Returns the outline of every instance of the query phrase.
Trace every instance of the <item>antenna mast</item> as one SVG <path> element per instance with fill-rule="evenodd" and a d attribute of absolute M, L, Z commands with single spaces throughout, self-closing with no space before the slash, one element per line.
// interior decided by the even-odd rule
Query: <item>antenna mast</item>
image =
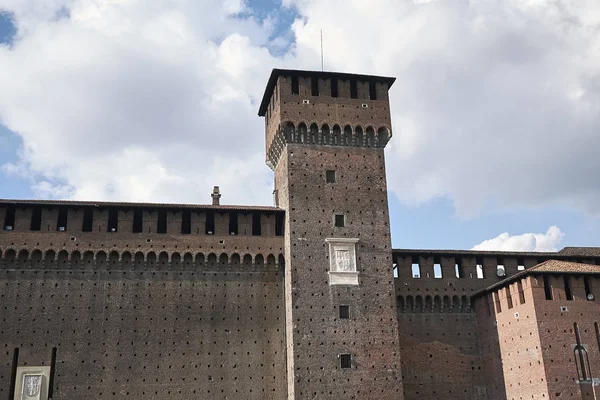
<path fill-rule="evenodd" d="M 322 72 L 324 71 L 324 67 L 323 48 L 323 33 L 321 28 L 321 59 Z"/>

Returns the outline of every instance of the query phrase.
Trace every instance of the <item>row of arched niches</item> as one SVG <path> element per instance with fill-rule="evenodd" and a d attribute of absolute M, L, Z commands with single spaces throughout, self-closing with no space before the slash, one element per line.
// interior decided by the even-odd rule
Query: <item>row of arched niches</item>
<path fill-rule="evenodd" d="M 268 159 L 272 164 L 276 164 L 286 143 L 296 143 L 314 145 L 341 146 L 346 147 L 364 147 L 381 148 L 385 147 L 391 137 L 391 132 L 388 127 L 382 126 L 376 129 L 372 126 L 363 127 L 359 125 L 354 127 L 347 125 L 342 129 L 341 125 L 335 124 L 331 127 L 326 123 L 319 126 L 316 122 L 309 124 L 302 122 L 297 126 L 290 121 L 288 121 L 279 126 L 278 133 L 274 139 L 271 146 Z"/>
<path fill-rule="evenodd" d="M 452 296 L 431 296 L 410 295 L 406 296 L 397 296 L 397 311 L 400 313 L 472 313 L 471 303 L 469 297 L 465 295 L 460 297 L 456 295 Z"/>
<path fill-rule="evenodd" d="M 61 250 L 57 252 L 53 250 L 34 250 L 30 252 L 25 249 L 17 251 L 13 249 L 7 249 L 0 253 L 0 269 L 33 269 L 37 270 L 50 269 L 92 269 L 139 270 L 193 271 L 220 270 L 229 270 L 278 269 L 284 267 L 284 258 L 282 254 L 264 254 L 212 253 L 207 254 L 201 253 L 155 252 L 151 251 L 146 253 L 140 252 L 94 251 L 71 251 Z"/>

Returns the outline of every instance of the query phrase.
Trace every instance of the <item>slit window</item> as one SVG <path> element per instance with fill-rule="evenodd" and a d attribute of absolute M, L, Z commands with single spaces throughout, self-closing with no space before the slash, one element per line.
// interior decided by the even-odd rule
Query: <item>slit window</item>
<path fill-rule="evenodd" d="M 312 77 L 311 80 L 311 95 L 314 96 L 319 96 L 319 91 L 318 78 L 316 77 Z"/>
<path fill-rule="evenodd" d="M 332 78 L 331 81 L 331 96 L 334 97 L 338 97 L 338 79 L 336 78 Z"/>
<path fill-rule="evenodd" d="M 296 76 L 292 76 L 291 80 L 291 84 L 292 94 L 294 95 L 298 95 L 299 93 L 299 84 L 298 77 Z"/>
<path fill-rule="evenodd" d="M 347 369 L 351 368 L 352 364 L 352 358 L 351 354 L 341 354 L 340 357 L 340 367 L 343 369 Z"/>
<path fill-rule="evenodd" d="M 215 230 L 215 223 L 214 212 L 212 211 L 207 211 L 206 214 L 205 229 L 205 233 L 210 235 L 214 234 Z"/>
<path fill-rule="evenodd" d="M 58 209 L 57 230 L 60 231 L 65 231 L 67 227 L 68 214 L 68 210 L 66 207 L 62 207 Z"/>
<path fill-rule="evenodd" d="M 339 307 L 339 318 L 342 319 L 350 319 L 349 306 L 345 305 L 342 305 L 340 306 Z"/>
<path fill-rule="evenodd" d="M 83 210 L 83 214 L 82 231 L 85 232 L 92 232 L 93 228 L 93 209 L 91 208 L 86 208 Z"/>
<path fill-rule="evenodd" d="M 435 262 L 433 268 L 434 274 L 434 278 L 442 278 L 442 270 L 441 265 L 439 262 Z"/>
<path fill-rule="evenodd" d="M 588 276 L 584 276 L 583 280 L 584 282 L 584 287 L 585 291 L 586 299 L 590 300 L 591 290 L 589 282 L 589 278 Z M 593 300 L 593 297 L 592 298 Z"/>
<path fill-rule="evenodd" d="M 114 208 L 110 208 L 108 214 L 108 220 L 107 231 L 110 232 L 116 232 L 118 229 L 118 209 Z"/>
<path fill-rule="evenodd" d="M 182 220 L 181 233 L 184 234 L 191 234 L 191 212 L 187 210 L 186 210 L 182 212 Z"/>
<path fill-rule="evenodd" d="M 326 183 L 335 183 L 336 181 L 336 171 L 334 170 L 326 170 Z"/>
<path fill-rule="evenodd" d="M 510 285 L 506 287 L 505 288 L 507 301 L 508 305 L 508 309 L 512 309 L 513 307 L 513 302 L 512 298 L 511 289 Z"/>
<path fill-rule="evenodd" d="M 501 304 L 499 296 L 498 291 L 497 291 L 493 293 L 494 302 L 495 304 L 497 314 L 502 312 L 502 310 Z"/>
<path fill-rule="evenodd" d="M 276 214 L 275 221 L 275 232 L 276 236 L 283 236 L 284 234 L 285 228 L 285 224 L 284 215 L 282 214 Z"/>
<path fill-rule="evenodd" d="M 565 275 L 563 278 L 565 293 L 566 300 L 573 300 L 572 292 L 571 291 L 569 277 Z"/>
<path fill-rule="evenodd" d="M 132 232 L 135 233 L 142 233 L 143 231 L 143 214 L 142 210 L 137 209 L 139 210 L 134 210 L 133 217 L 133 221 Z"/>
<path fill-rule="evenodd" d="M 229 233 L 232 235 L 237 235 L 238 233 L 238 216 L 237 212 L 230 212 L 229 215 Z"/>
<path fill-rule="evenodd" d="M 543 278 L 543 282 L 545 297 L 546 300 L 553 300 L 552 289 L 551 284 L 550 286 L 549 280 L 547 275 L 544 275 Z"/>
<path fill-rule="evenodd" d="M 370 82 L 369 83 L 369 96 L 370 100 L 377 100 L 377 98 L 376 83 L 372 81 Z"/>
<path fill-rule="evenodd" d="M 594 322 L 594 326 L 596 338 L 598 349 L 600 353 L 600 328 L 598 322 Z"/>
<path fill-rule="evenodd" d="M 421 278 L 420 264 L 417 262 L 413 262 L 412 265 L 412 274 L 413 278 Z"/>
<path fill-rule="evenodd" d="M 357 81 L 355 80 L 351 80 L 350 83 L 350 94 L 352 99 L 356 99 L 358 98 L 357 87 Z"/>
<path fill-rule="evenodd" d="M 31 231 L 40 231 L 41 229 L 42 208 L 40 207 L 34 207 L 32 210 L 30 228 Z"/>
<path fill-rule="evenodd" d="M 463 264 L 459 261 L 456 261 L 455 264 L 455 272 L 456 278 L 464 278 L 464 271 L 462 265 Z"/>
<path fill-rule="evenodd" d="M 256 236 L 261 235 L 261 214 L 258 212 L 254 212 L 252 215 L 252 235 Z"/>
<path fill-rule="evenodd" d="M 334 218 L 334 223 L 335 227 L 345 227 L 345 216 L 342 214 L 336 214 Z"/>
<path fill-rule="evenodd" d="M 4 230 L 12 230 L 14 229 L 15 221 L 15 217 L 16 211 L 14 207 L 7 207 L 5 211 Z"/>
<path fill-rule="evenodd" d="M 54 395 L 54 390 L 55 372 L 56 368 L 57 348 L 55 347 L 52 348 L 51 356 L 50 369 L 50 373 L 48 385 L 48 399 L 52 399 Z"/>
<path fill-rule="evenodd" d="M 477 263 L 476 268 L 476 274 L 478 279 L 483 279 L 484 277 L 484 273 L 483 266 L 481 263 Z"/>
<path fill-rule="evenodd" d="M 157 232 L 162 234 L 167 233 L 167 211 L 165 210 L 161 210 L 159 211 L 158 211 Z"/>
<path fill-rule="evenodd" d="M 522 284 L 522 281 L 518 281 L 517 284 L 518 293 L 519 297 L 520 304 L 525 304 L 525 297 Z"/>

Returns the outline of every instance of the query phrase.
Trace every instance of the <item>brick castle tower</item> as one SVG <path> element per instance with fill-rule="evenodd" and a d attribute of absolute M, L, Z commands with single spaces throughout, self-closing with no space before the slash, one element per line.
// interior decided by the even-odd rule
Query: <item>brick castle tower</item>
<path fill-rule="evenodd" d="M 265 117 L 267 163 L 275 173 L 275 204 L 286 210 L 285 251 L 285 287 L 288 399 L 339 399 L 403 399 L 402 387 L 387 194 L 385 174 L 384 148 L 392 135 L 388 91 L 395 78 L 338 73 L 274 69 L 270 77 L 258 114 Z"/>

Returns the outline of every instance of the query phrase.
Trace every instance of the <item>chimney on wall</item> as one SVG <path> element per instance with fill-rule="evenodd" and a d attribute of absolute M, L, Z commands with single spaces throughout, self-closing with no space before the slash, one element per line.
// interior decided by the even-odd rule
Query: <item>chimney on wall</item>
<path fill-rule="evenodd" d="M 221 195 L 220 193 L 219 186 L 214 186 L 213 191 L 212 195 L 211 193 L 212 201 L 212 205 L 220 205 L 220 199 Z"/>

